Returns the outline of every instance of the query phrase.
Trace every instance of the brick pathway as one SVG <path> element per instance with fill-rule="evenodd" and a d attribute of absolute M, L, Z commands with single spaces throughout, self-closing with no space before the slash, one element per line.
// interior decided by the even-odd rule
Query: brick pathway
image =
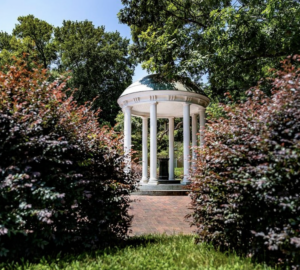
<path fill-rule="evenodd" d="M 193 233 L 194 228 L 190 227 L 188 222 L 183 218 L 192 211 L 188 207 L 191 199 L 187 196 L 148 196 L 132 195 L 132 199 L 137 200 L 131 204 L 129 213 L 134 216 L 132 224 L 132 231 L 131 235 L 137 235 L 153 233 L 162 233 L 171 234 L 178 233 L 189 234 Z"/>

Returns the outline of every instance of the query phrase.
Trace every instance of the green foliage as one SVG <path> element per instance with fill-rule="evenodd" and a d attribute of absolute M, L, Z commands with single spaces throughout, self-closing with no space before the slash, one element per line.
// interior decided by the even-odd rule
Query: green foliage
<path fill-rule="evenodd" d="M 193 217 L 193 223 L 198 229 L 199 241 L 211 242 L 222 249 L 233 249 L 242 254 L 250 254 L 255 259 L 264 260 L 284 266 L 299 268 L 300 262 L 300 218 L 299 214 L 300 204 L 300 187 L 299 183 L 300 167 L 300 72 L 292 63 L 299 61 L 300 57 L 296 56 L 292 59 L 284 60 L 281 71 L 274 71 L 274 77 L 272 94 L 269 98 L 260 90 L 260 85 L 247 92 L 249 96 L 246 102 L 233 106 L 223 106 L 226 116 L 208 124 L 205 133 L 206 146 L 200 149 L 197 170 L 192 172 L 192 197 L 194 210 Z"/>
<path fill-rule="evenodd" d="M 182 179 L 184 174 L 183 167 L 179 167 L 181 168 L 175 168 L 174 175 L 175 173 L 175 178 L 178 178 Z"/>
<path fill-rule="evenodd" d="M 57 59 L 57 52 L 55 44 L 53 41 L 53 26 L 44 21 L 34 17 L 32 14 L 27 16 L 22 16 L 18 17 L 19 24 L 16 25 L 13 31 L 13 35 L 17 38 L 25 39 L 23 38 L 29 38 L 33 41 L 34 45 L 33 50 L 37 52 L 37 58 L 39 63 L 43 64 L 44 68 L 48 68 L 53 61 Z"/>
<path fill-rule="evenodd" d="M 104 112 L 100 120 L 113 124 L 117 113 L 119 110 L 119 106 L 117 100 L 121 94 L 131 83 L 134 70 L 134 62 L 132 57 L 128 56 L 128 50 L 129 40 L 122 38 L 118 32 L 105 32 L 104 27 L 95 27 L 92 22 L 86 21 L 80 22 L 64 21 L 62 27 L 55 28 L 55 39 L 59 47 L 59 52 L 61 59 L 59 70 L 72 70 L 73 75 L 72 79 L 68 84 L 79 89 L 74 97 L 82 104 L 87 101 L 92 101 L 95 97 L 99 97 L 94 103 L 94 108 L 100 108 Z"/>
<path fill-rule="evenodd" d="M 168 148 L 169 139 L 168 134 L 168 120 L 164 119 L 158 119 L 158 157 L 166 157 L 169 155 Z M 132 145 L 135 152 L 134 155 L 140 157 L 142 156 L 142 119 L 138 117 L 132 117 L 131 119 L 132 135 L 131 140 L 132 138 Z M 175 148 L 177 145 L 177 151 L 175 151 L 175 156 L 177 159 L 182 158 L 183 152 L 183 147 L 182 143 L 183 138 L 182 119 L 176 117 L 174 121 L 175 125 L 174 137 L 175 139 Z M 116 124 L 114 130 L 118 132 L 123 133 L 124 129 L 124 114 L 120 110 L 115 120 Z M 148 135 L 148 150 L 150 146 L 150 138 Z M 148 131 L 150 127 L 150 122 L 148 119 Z M 148 155 L 150 156 L 149 150 Z"/>
<path fill-rule="evenodd" d="M 208 74 L 209 83 L 205 91 L 222 100 L 225 92 L 230 92 L 234 99 L 245 98 L 245 91 L 256 84 L 259 79 L 267 75 L 270 67 L 276 67 L 280 60 L 293 53 L 299 53 L 299 42 L 300 34 L 298 30 L 300 23 L 300 5 L 298 1 L 290 0 L 266 0 L 262 1 L 252 0 L 241 0 L 237 1 L 223 0 L 122 0 L 124 7 L 119 14 L 120 21 L 130 26 L 134 43 L 131 47 L 131 55 L 143 62 L 143 67 L 152 72 L 160 73 L 168 77 L 173 77 L 177 75 L 184 75 L 192 78 L 200 83 L 202 75 Z"/>
<path fill-rule="evenodd" d="M 8 270 L 12 269 L 45 270 L 52 269 L 79 270 L 94 270 L 98 269 L 109 270 L 113 269 L 116 270 L 121 269 L 127 270 L 136 269 L 151 270 L 155 269 L 186 270 L 194 269 L 203 270 L 267 270 L 271 270 L 271 268 L 263 265 L 250 263 L 250 259 L 241 258 L 234 254 L 225 254 L 217 251 L 207 244 L 195 245 L 193 236 L 183 236 L 147 235 L 140 237 L 135 237 L 128 240 L 126 247 L 119 247 L 109 248 L 91 253 L 85 253 L 78 255 L 59 256 L 52 258 L 43 258 L 39 263 L 21 262 L 23 263 L 0 264 L 0 268 L 5 266 Z"/>
<path fill-rule="evenodd" d="M 222 106 L 219 102 L 210 102 L 210 103 L 206 109 L 206 120 L 211 120 L 220 118 L 225 116 L 226 115 L 224 110 Z"/>
<path fill-rule="evenodd" d="M 131 140 L 134 151 L 138 153 L 138 156 L 142 149 L 142 119 L 138 117 L 132 117 L 131 120 L 131 125 L 132 133 Z M 123 133 L 124 131 L 124 115 L 122 111 L 119 111 L 115 120 L 116 122 L 114 129 L 116 132 Z"/>
<path fill-rule="evenodd" d="M 129 40 L 121 37 L 118 32 L 106 32 L 103 26 L 99 27 L 95 27 L 92 22 L 86 21 L 78 22 L 64 21 L 62 26 L 56 28 L 44 21 L 34 17 L 33 15 L 18 17 L 19 22 L 13 31 L 12 36 L 4 32 L 0 32 L 0 66 L 8 65 L 12 64 L 12 55 L 23 60 L 25 53 L 29 68 L 36 68 L 37 64 L 41 64 L 46 68 L 51 68 L 51 72 L 55 74 L 50 77 L 50 82 L 57 73 L 62 75 L 66 72 L 72 72 L 72 77 L 68 82 L 69 87 L 79 89 L 73 94 L 73 98 L 81 105 L 94 100 L 92 108 L 96 110 L 100 108 L 103 112 L 99 118 L 102 125 L 114 126 L 114 120 L 119 110 L 117 102 L 118 98 L 127 86 L 131 84 L 135 66 L 134 58 L 128 55 L 128 50 Z"/>
<path fill-rule="evenodd" d="M 99 112 L 92 112 L 90 103 L 80 107 L 73 99 L 72 95 L 67 98 L 65 90 L 66 81 L 57 80 L 52 83 L 48 82 L 47 70 L 37 68 L 32 71 L 22 62 L 16 61 L 13 66 L 6 67 L 6 72 L 0 72 L 0 246 L 0 257 L 14 258 L 37 256 L 50 250 L 70 250 L 93 249 L 125 238 L 132 218 L 128 215 L 129 197 L 130 192 L 135 190 L 135 182 L 132 176 L 124 173 L 124 158 L 122 154 L 122 140 L 114 131 L 104 127 L 100 128 L 97 118 Z"/>
<path fill-rule="evenodd" d="M 0 33 L 0 51 L 5 50 L 3 49 L 7 50 L 10 50 L 11 48 L 10 43 L 11 37 L 12 36 L 7 33 L 2 31 Z"/>

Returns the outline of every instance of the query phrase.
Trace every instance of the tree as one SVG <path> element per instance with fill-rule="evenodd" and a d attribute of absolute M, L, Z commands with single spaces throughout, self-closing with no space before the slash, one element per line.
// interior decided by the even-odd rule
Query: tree
<path fill-rule="evenodd" d="M 114 120 L 119 110 L 117 100 L 121 94 L 131 83 L 135 65 L 132 57 L 128 55 L 128 50 L 129 40 L 122 38 L 118 32 L 105 32 L 104 26 L 96 27 L 91 22 L 87 21 L 80 22 L 64 21 L 63 26 L 55 29 L 55 39 L 58 45 L 61 62 L 59 69 L 60 71 L 68 70 L 72 70 L 72 79 L 69 84 L 79 89 L 75 96 L 76 100 L 82 104 L 97 97 L 94 103 L 94 107 L 102 109 L 101 119 L 102 123 L 114 124 Z"/>
<path fill-rule="evenodd" d="M 5 32 L 1 31 L 0 34 L 0 53 L 3 50 L 10 50 L 11 48 L 10 41 L 12 36 Z"/>
<path fill-rule="evenodd" d="M 59 74 L 72 71 L 72 79 L 68 81 L 68 85 L 79 90 L 73 95 L 79 104 L 96 99 L 93 104 L 94 109 L 101 108 L 102 112 L 99 119 L 102 124 L 114 125 L 116 116 L 119 110 L 119 107 L 116 101 L 127 86 L 131 84 L 135 66 L 135 62 L 132 57 L 128 55 L 128 50 L 129 40 L 121 37 L 118 32 L 106 32 L 103 26 L 97 28 L 89 21 L 78 22 L 64 21 L 62 27 L 55 28 L 46 22 L 31 15 L 18 18 L 19 24 L 16 25 L 12 35 L 0 31 L 0 66 L 4 66 L 11 63 L 12 55 L 23 60 L 25 53 L 28 66 L 35 67 L 39 64 L 42 64 L 44 68 L 50 68 L 51 78 L 55 78 Z"/>
<path fill-rule="evenodd" d="M 13 35 L 17 38 L 22 38 L 20 39 L 29 38 L 34 42 L 34 49 L 37 53 L 38 60 L 43 64 L 44 68 L 49 68 L 52 61 L 57 59 L 56 47 L 53 41 L 53 33 L 54 27 L 45 21 L 35 18 L 33 15 L 23 16 L 18 17 L 19 24 L 16 25 L 13 31 Z"/>
<path fill-rule="evenodd" d="M 143 67 L 153 72 L 158 72 L 170 77 L 177 75 L 189 76 L 200 83 L 202 74 L 208 73 L 209 85 L 206 90 L 209 95 L 223 99 L 225 92 L 229 91 L 234 98 L 240 98 L 249 87 L 254 86 L 259 79 L 268 73 L 269 67 L 276 67 L 279 60 L 290 54 L 299 52 L 299 42 L 300 34 L 298 30 L 300 23 L 300 5 L 298 1 L 292 0 L 266 0 L 262 1 L 252 0 L 239 0 L 233 1 L 225 0 L 121 0 L 125 7 L 120 11 L 119 16 L 120 21 L 130 26 L 134 43 L 131 47 L 131 55 L 143 62 Z"/>

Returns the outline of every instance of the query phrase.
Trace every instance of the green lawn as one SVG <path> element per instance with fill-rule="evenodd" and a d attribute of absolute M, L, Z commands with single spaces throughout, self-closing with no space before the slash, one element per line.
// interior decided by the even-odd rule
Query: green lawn
<path fill-rule="evenodd" d="M 46 269 L 93 270 L 99 269 L 112 270 L 132 270 L 163 269 L 170 270 L 201 269 L 214 270 L 212 269 L 227 270 L 266 269 L 271 270 L 271 268 L 257 264 L 253 264 L 247 259 L 242 259 L 233 254 L 222 253 L 217 251 L 205 244 L 195 245 L 193 236 L 181 236 L 150 235 L 146 236 L 133 238 L 128 241 L 128 245 L 122 248 L 113 248 L 102 250 L 92 253 L 87 253 L 79 255 L 71 255 L 62 257 L 58 256 L 55 258 L 44 258 L 38 263 L 33 263 L 25 262 L 21 264 L 12 263 L 9 265 L 0 264 L 0 269 L 27 269 L 42 270 Z"/>

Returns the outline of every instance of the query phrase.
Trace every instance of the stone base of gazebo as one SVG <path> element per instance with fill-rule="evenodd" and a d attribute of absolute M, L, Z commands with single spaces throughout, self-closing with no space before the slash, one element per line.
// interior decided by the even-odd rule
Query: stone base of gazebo
<path fill-rule="evenodd" d="M 162 180 L 158 179 L 158 185 L 163 184 L 169 184 L 167 185 L 174 184 L 180 184 L 181 182 L 181 180 Z"/>
<path fill-rule="evenodd" d="M 133 193 L 133 195 L 143 195 L 162 196 L 187 196 L 189 192 L 189 190 L 188 185 L 184 185 L 175 183 L 176 184 L 170 183 L 167 184 L 149 185 L 148 184 L 140 185 L 138 191 Z M 170 182 L 172 181 L 167 181 Z"/>

